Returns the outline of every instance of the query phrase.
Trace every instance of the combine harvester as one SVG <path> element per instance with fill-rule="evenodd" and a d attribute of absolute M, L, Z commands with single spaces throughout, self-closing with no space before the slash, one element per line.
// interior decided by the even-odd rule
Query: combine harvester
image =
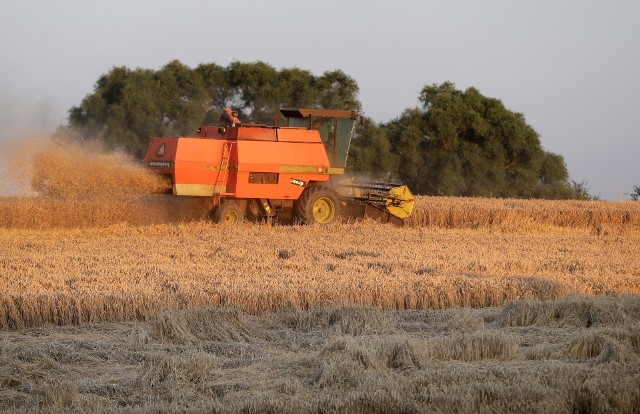
<path fill-rule="evenodd" d="M 395 184 L 358 182 L 345 176 L 345 167 L 354 128 L 360 116 L 353 111 L 307 109 L 282 109 L 282 114 L 288 119 L 288 126 L 273 125 L 243 124 L 230 115 L 221 117 L 228 125 L 200 127 L 194 137 L 153 137 L 144 161 L 146 165 L 171 181 L 174 195 L 210 197 L 212 217 L 216 222 L 234 224 L 247 219 L 255 220 L 272 219 L 310 224 L 327 224 L 345 217 L 369 217 L 381 222 L 402 225 L 412 213 L 414 198 L 407 186 Z"/>

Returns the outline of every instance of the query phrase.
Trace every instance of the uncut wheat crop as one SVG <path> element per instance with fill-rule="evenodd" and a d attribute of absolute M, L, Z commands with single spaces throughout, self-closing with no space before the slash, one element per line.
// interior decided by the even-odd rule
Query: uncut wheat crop
<path fill-rule="evenodd" d="M 558 229 L 554 231 L 527 232 L 466 229 L 402 228 L 367 222 L 326 226 L 271 226 L 264 224 L 247 224 L 232 228 L 201 221 L 187 224 L 134 227 L 122 225 L 105 228 L 49 231 L 0 229 L 0 293 L 0 328 L 13 329 L 50 323 L 63 324 L 122 320 L 145 319 L 167 310 L 206 306 L 237 307 L 253 314 L 286 309 L 306 309 L 318 306 L 354 304 L 389 309 L 433 309 L 495 306 L 511 299 L 550 299 L 573 293 L 586 295 L 640 293 L 640 233 L 625 231 L 598 234 L 592 230 Z"/>

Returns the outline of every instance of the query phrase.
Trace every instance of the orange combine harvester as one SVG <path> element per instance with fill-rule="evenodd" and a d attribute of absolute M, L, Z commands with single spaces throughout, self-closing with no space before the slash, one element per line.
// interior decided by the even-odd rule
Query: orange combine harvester
<path fill-rule="evenodd" d="M 282 113 L 287 119 L 288 126 L 248 124 L 240 124 L 237 119 L 229 115 L 224 126 L 202 126 L 193 137 L 153 137 L 145 158 L 145 165 L 170 179 L 174 195 L 211 197 L 212 216 L 215 221 L 232 224 L 248 219 L 256 220 L 271 219 L 289 220 L 305 224 L 330 223 L 342 217 L 370 217 L 376 220 L 401 225 L 411 214 L 414 201 L 413 196 L 406 186 L 394 184 L 357 182 L 345 176 L 345 168 L 354 126 L 360 116 L 353 111 L 308 109 L 282 109 Z"/>

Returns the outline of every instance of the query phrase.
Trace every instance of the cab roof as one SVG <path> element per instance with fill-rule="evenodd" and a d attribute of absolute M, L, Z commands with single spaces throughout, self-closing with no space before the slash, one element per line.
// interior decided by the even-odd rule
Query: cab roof
<path fill-rule="evenodd" d="M 287 108 L 285 109 L 281 109 L 281 113 L 288 118 L 307 118 L 312 116 L 315 117 L 338 118 L 349 118 L 354 119 L 358 116 L 356 111 L 339 110 L 315 109 L 293 108 Z"/>

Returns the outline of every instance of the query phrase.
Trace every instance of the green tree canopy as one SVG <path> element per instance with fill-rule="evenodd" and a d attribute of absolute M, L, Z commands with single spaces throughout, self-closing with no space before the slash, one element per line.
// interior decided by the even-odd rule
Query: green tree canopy
<path fill-rule="evenodd" d="M 398 155 L 393 153 L 389 140 L 383 127 L 376 125 L 372 119 L 368 118 L 364 118 L 362 123 L 356 127 L 349 153 L 347 167 L 350 174 L 355 175 L 367 176 L 374 180 L 396 180 L 398 177 Z"/>
<path fill-rule="evenodd" d="M 326 72 L 320 76 L 314 76 L 311 72 L 297 68 L 286 68 L 278 70 L 263 62 L 243 63 L 234 61 L 225 68 L 213 63 L 200 65 L 193 69 L 175 60 L 156 71 L 145 69 L 131 69 L 124 67 L 115 67 L 98 79 L 93 92 L 85 97 L 80 105 L 72 108 L 69 115 L 69 124 L 86 135 L 104 141 L 110 148 L 120 148 L 139 157 L 143 157 L 151 136 L 167 136 L 191 133 L 200 125 L 217 123 L 221 112 L 226 107 L 231 107 L 239 111 L 239 117 L 244 122 L 271 123 L 282 107 L 299 107 L 359 110 L 361 106 L 357 98 L 358 86 L 353 79 L 340 70 Z"/>
<path fill-rule="evenodd" d="M 424 86 L 419 96 L 421 107 L 408 109 L 390 123 L 376 125 L 369 117 L 357 126 L 347 166 L 349 172 L 374 179 L 401 180 L 419 194 L 462 196 L 561 198 L 590 198 L 585 183 L 570 183 L 563 156 L 544 151 L 537 133 L 526 121 L 523 115 L 508 110 L 499 99 L 484 97 L 477 89 L 458 90 L 452 82 Z M 216 124 L 224 107 L 234 107 L 243 122 L 271 123 L 282 107 L 298 107 L 355 110 L 361 110 L 356 81 L 340 70 L 328 71 L 319 76 L 297 67 L 278 70 L 264 62 L 232 62 L 226 68 L 211 62 L 191 68 L 175 60 L 157 70 L 115 67 L 98 79 L 93 92 L 69 112 L 69 125 L 86 136 L 101 140 L 110 147 L 124 150 L 142 158 L 152 136 L 174 136 L 192 133 L 198 126 Z"/>
<path fill-rule="evenodd" d="M 398 174 L 404 182 L 410 185 L 417 193 L 433 195 L 544 198 L 568 198 L 574 196 L 568 177 L 568 173 L 563 158 L 559 155 L 547 152 L 542 148 L 538 134 L 525 120 L 523 115 L 509 110 L 497 99 L 484 97 L 475 87 L 460 92 L 450 81 L 439 85 L 424 86 L 419 98 L 423 107 L 406 110 L 402 115 L 385 126 L 392 150 L 399 158 Z"/>

